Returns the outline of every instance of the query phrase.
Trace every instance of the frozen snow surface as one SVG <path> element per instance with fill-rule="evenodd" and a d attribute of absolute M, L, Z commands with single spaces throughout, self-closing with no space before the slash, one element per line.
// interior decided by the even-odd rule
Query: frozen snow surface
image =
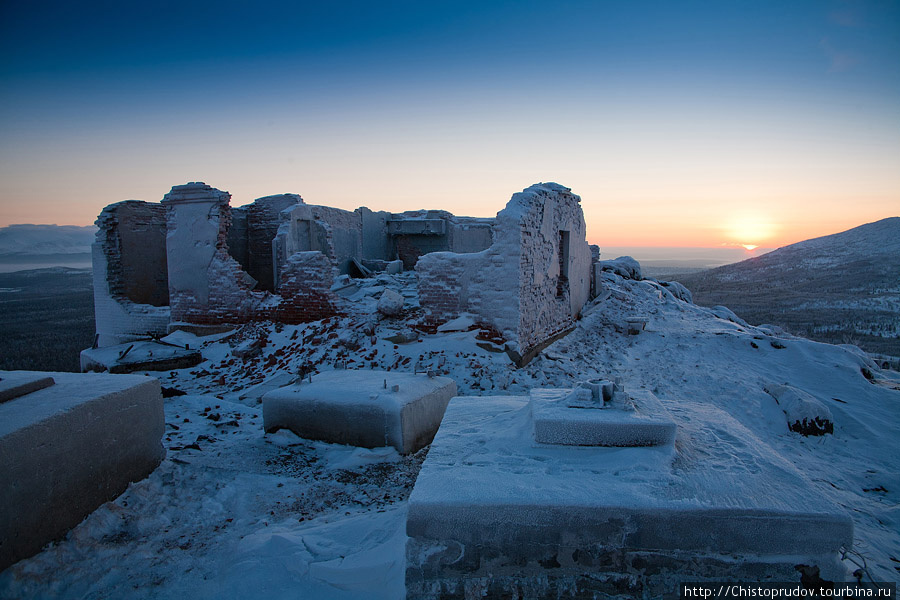
<path fill-rule="evenodd" d="M 274 385 L 286 385 L 304 376 L 337 368 L 394 370 L 407 373 L 426 370 L 454 379 L 462 396 L 524 396 L 537 387 L 573 387 L 582 380 L 619 378 L 626 390 L 649 390 L 660 400 L 677 426 L 675 444 L 653 469 L 668 469 L 666 477 L 687 484 L 700 479 L 723 486 L 753 471 L 757 456 L 793 468 L 768 470 L 764 488 L 773 493 L 800 473 L 827 505 L 836 505 L 853 517 L 855 542 L 848 557 L 865 564 L 874 580 L 898 581 L 900 569 L 900 374 L 881 370 L 853 346 L 831 346 L 742 323 L 731 314 L 686 303 L 655 282 L 631 280 L 605 272 L 603 298 L 586 306 L 575 330 L 520 370 L 477 329 L 427 334 L 413 329 L 420 315 L 412 274 L 361 281 L 355 313 L 298 326 L 248 324 L 229 335 L 199 338 L 184 333 L 167 340 L 202 350 L 205 361 L 193 368 L 149 374 L 160 379 L 166 393 L 187 392 L 166 398 L 166 458 L 154 473 L 93 513 L 64 539 L 0 573 L 0 598 L 221 598 L 400 598 L 404 596 L 405 522 L 409 495 L 428 449 L 404 457 L 391 448 L 363 449 L 303 440 L 288 431 L 264 434 L 260 397 Z M 789 414 L 820 414 L 818 406 L 826 407 L 833 424 L 832 434 L 804 436 L 789 429 Z M 377 313 L 377 296 L 391 288 L 405 297 L 403 312 L 394 318 Z M 796 399 L 782 406 L 770 392 L 786 385 Z M 646 328 L 630 336 L 628 319 L 645 319 Z M 235 357 L 233 350 L 249 340 L 256 350 Z"/>

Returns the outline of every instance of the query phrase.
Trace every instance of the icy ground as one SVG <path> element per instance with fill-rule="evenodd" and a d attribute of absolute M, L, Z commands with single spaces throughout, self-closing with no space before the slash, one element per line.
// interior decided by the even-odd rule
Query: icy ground
<path fill-rule="evenodd" d="M 735 478 L 753 462 L 736 453 L 735 437 L 752 436 L 760 454 L 775 453 L 793 463 L 823 495 L 845 508 L 854 520 L 856 541 L 847 558 L 866 563 L 874 580 L 898 581 L 900 572 L 900 374 L 880 370 L 857 348 L 822 344 L 787 335 L 774 328 L 748 326 L 725 310 L 702 308 L 682 301 L 654 282 L 607 276 L 607 293 L 586 308 L 575 330 L 522 369 L 515 369 L 491 332 L 474 329 L 424 334 L 412 328 L 421 319 L 411 274 L 363 281 L 346 316 L 299 326 L 251 325 L 227 335 L 198 338 L 177 332 L 168 341 L 201 347 L 206 361 L 194 368 L 153 375 L 166 387 L 188 393 L 166 399 L 167 457 L 148 479 L 131 485 L 123 495 L 95 511 L 64 540 L 0 573 L 0 597 L 133 598 L 401 598 L 404 593 L 405 504 L 428 449 L 404 458 L 391 449 L 368 450 L 301 440 L 287 432 L 264 435 L 259 397 L 270 388 L 335 367 L 441 371 L 456 379 L 461 395 L 526 394 L 531 387 L 566 386 L 591 377 L 621 378 L 627 388 L 651 389 L 669 409 L 678 425 L 673 476 L 689 472 L 695 463 L 713 464 L 708 480 L 716 482 L 718 472 Z M 784 410 L 764 388 L 788 383 L 833 417 L 834 434 L 808 438 L 789 431 Z M 402 317 L 381 318 L 375 309 L 378 294 L 387 287 L 401 291 L 408 301 Z M 626 318 L 647 318 L 646 331 L 629 336 Z M 470 321 L 460 319 L 457 328 L 468 329 Z"/>

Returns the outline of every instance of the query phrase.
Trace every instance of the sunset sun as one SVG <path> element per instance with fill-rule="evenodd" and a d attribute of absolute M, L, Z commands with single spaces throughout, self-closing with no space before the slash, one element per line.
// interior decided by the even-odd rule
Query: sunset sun
<path fill-rule="evenodd" d="M 724 232 L 729 242 L 739 245 L 748 250 L 753 250 L 759 247 L 760 243 L 770 238 L 774 233 L 775 227 L 768 221 L 758 216 L 739 215 L 733 218 L 727 225 Z"/>

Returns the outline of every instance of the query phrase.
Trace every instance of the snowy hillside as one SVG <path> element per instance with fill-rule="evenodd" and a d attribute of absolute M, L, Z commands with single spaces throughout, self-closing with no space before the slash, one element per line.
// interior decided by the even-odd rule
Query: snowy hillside
<path fill-rule="evenodd" d="M 769 494 L 796 478 L 808 479 L 820 495 L 844 508 L 854 521 L 856 542 L 846 555 L 849 573 L 865 560 L 870 577 L 880 581 L 900 580 L 900 375 L 880 369 L 856 348 L 826 345 L 785 334 L 776 327 L 750 327 L 725 309 L 707 309 L 683 302 L 653 281 L 635 281 L 607 274 L 606 293 L 587 307 L 575 330 L 519 370 L 485 333 L 465 320 L 430 335 L 414 330 L 421 316 L 411 274 L 367 280 L 355 294 L 355 313 L 301 326 L 249 325 L 231 334 L 198 338 L 178 331 L 166 340 L 202 349 L 206 361 L 191 369 L 154 374 L 170 392 L 187 392 L 166 399 L 166 459 L 153 474 L 92 514 L 64 540 L 0 573 L 0 597 L 191 598 L 247 597 L 284 598 L 403 598 L 405 513 L 410 492 L 428 449 L 404 458 L 391 449 L 365 450 L 302 440 L 285 431 L 264 435 L 259 397 L 267 390 L 297 379 L 298 374 L 337 368 L 412 370 L 431 368 L 455 378 L 461 395 L 524 395 L 533 387 L 566 386 L 591 377 L 621 378 L 626 388 L 653 390 L 678 423 L 672 477 L 726 481 L 755 471 L 757 461 L 775 458 L 788 466 L 765 485 Z M 799 416 L 826 416 L 833 425 L 833 434 L 805 437 L 788 429 Z M 393 287 L 407 299 L 402 317 L 385 319 L 374 310 L 379 294 Z M 647 319 L 646 329 L 637 335 L 628 334 L 628 318 Z"/>
<path fill-rule="evenodd" d="M 97 230 L 95 226 L 70 226 L 48 225 L 18 224 L 0 228 L 0 255 L 6 256 L 29 255 L 68 254 L 77 254 L 90 253 L 92 244 Z"/>
<path fill-rule="evenodd" d="M 751 323 L 775 323 L 797 334 L 832 343 L 852 342 L 871 352 L 900 356 L 900 217 L 892 217 L 843 232 L 790 245 L 761 256 L 701 273 L 671 276 L 691 289 L 695 301 L 705 306 L 726 305 Z"/>

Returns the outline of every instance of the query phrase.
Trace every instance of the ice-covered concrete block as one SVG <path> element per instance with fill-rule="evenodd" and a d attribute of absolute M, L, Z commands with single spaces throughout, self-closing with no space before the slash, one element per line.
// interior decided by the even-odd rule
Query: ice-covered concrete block
<path fill-rule="evenodd" d="M 853 523 L 843 510 L 822 496 L 791 463 L 752 440 L 752 434 L 722 412 L 710 415 L 735 434 L 727 440 L 728 457 L 721 459 L 715 447 L 683 457 L 677 472 L 673 471 L 673 446 L 629 447 L 582 447 L 536 444 L 532 438 L 530 406 L 526 397 L 455 397 L 450 403 L 409 500 L 406 586 L 408 598 L 523 597 L 546 598 L 566 597 L 575 590 L 579 597 L 662 597 L 673 593 L 679 581 L 722 580 L 796 580 L 795 564 L 817 565 L 826 580 L 844 577 L 838 549 L 852 545 Z"/>
<path fill-rule="evenodd" d="M 371 448 L 391 445 L 402 453 L 411 453 L 430 443 L 439 427 L 447 404 L 456 393 L 456 384 L 449 378 L 386 371 L 336 370 L 312 376 L 312 382 L 303 382 L 272 391 L 263 396 L 264 427 L 268 433 L 284 427 L 305 438 Z"/>
<path fill-rule="evenodd" d="M 159 464 L 165 453 L 161 440 L 164 430 L 163 404 L 158 380 L 144 376 L 128 375 L 22 372 L 0 372 L 0 376 L 52 377 L 56 384 L 0 404 L 0 570 L 39 551 L 45 544 L 62 536 L 99 506 L 121 494 L 131 482 L 144 478 Z"/>
<path fill-rule="evenodd" d="M 530 394 L 530 401 L 535 442 L 550 444 L 597 446 L 651 446 L 672 444 L 675 438 L 676 426 L 667 410 L 653 394 L 645 389 L 627 393 L 617 392 L 611 402 L 606 403 L 593 400 L 579 400 L 570 389 L 533 389 Z"/>
<path fill-rule="evenodd" d="M 82 350 L 80 357 L 81 370 L 85 372 L 90 371 L 117 373 L 129 373 L 137 371 L 160 371 L 193 367 L 202 361 L 202 356 L 199 350 L 182 348 L 177 346 L 149 341 L 137 341 L 118 345 Z"/>

